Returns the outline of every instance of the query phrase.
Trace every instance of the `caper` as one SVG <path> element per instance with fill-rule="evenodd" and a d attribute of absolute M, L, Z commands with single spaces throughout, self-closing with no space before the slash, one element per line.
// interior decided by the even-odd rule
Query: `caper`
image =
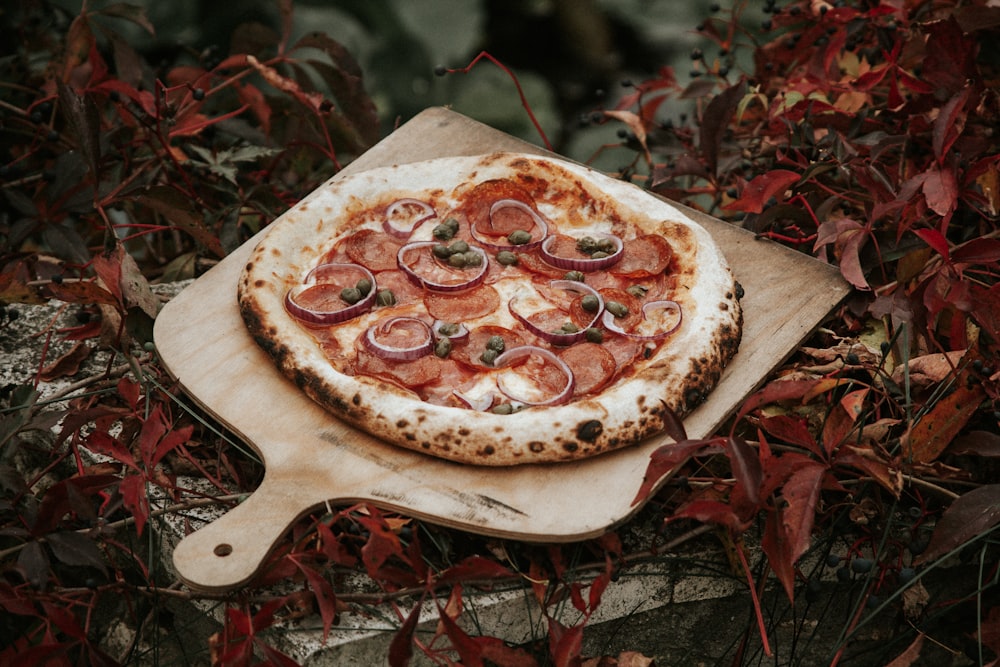
<path fill-rule="evenodd" d="M 481 266 L 483 262 L 483 258 L 482 254 L 473 250 L 470 250 L 462 254 L 465 260 L 465 266 L 476 267 Z"/>
<path fill-rule="evenodd" d="M 450 255 L 447 259 L 449 265 L 456 268 L 463 268 L 466 264 L 466 255 L 459 253 Z"/>
<path fill-rule="evenodd" d="M 375 300 L 377 306 L 391 306 L 396 304 L 396 299 L 394 293 L 389 289 L 381 289 L 376 294 Z"/>
<path fill-rule="evenodd" d="M 448 337 L 452 336 L 458 333 L 460 329 L 459 325 L 455 323 L 445 322 L 440 324 L 437 331 L 440 335 Z"/>
<path fill-rule="evenodd" d="M 513 408 L 512 404 L 508 403 L 500 403 L 492 408 L 491 411 L 492 413 L 500 415 L 505 415 L 513 413 Z"/>
<path fill-rule="evenodd" d="M 432 247 L 432 254 L 436 257 L 440 259 L 446 260 L 450 257 L 452 253 L 449 247 L 442 244 L 437 244 Z"/>
<path fill-rule="evenodd" d="M 580 331 L 579 327 L 575 324 L 571 322 L 565 322 L 560 329 L 560 333 L 566 333 L 570 334 L 579 332 Z"/>
<path fill-rule="evenodd" d="M 508 235 L 507 240 L 513 245 L 522 245 L 531 241 L 531 233 L 525 230 L 515 230 Z"/>
<path fill-rule="evenodd" d="M 485 347 L 489 350 L 493 350 L 497 352 L 503 352 L 505 348 L 505 344 L 504 340 L 501 336 L 497 335 L 492 335 L 488 340 Z"/>
<path fill-rule="evenodd" d="M 487 348 L 480 356 L 480 359 L 485 365 L 492 366 L 495 360 L 499 356 L 499 352 L 496 350 Z"/>
<path fill-rule="evenodd" d="M 603 342 L 603 332 L 601 329 L 594 327 L 589 327 L 585 332 L 585 338 L 588 342 L 597 343 L 599 344 Z"/>
<path fill-rule="evenodd" d="M 647 287 L 640 285 L 632 285 L 625 290 L 630 294 L 640 299 L 644 298 L 648 291 Z"/>
<path fill-rule="evenodd" d="M 435 345 L 434 351 L 435 355 L 441 358 L 444 358 L 448 356 L 452 348 L 452 343 L 450 338 L 446 337 L 442 337 Z"/>
<path fill-rule="evenodd" d="M 361 278 L 363 279 L 359 279 L 355 286 L 362 296 L 366 296 L 372 289 L 372 285 L 371 281 L 366 278 Z"/>
<path fill-rule="evenodd" d="M 581 253 L 590 254 L 597 248 L 597 241 L 593 238 L 589 236 L 584 236 L 577 240 L 577 248 Z"/>
<path fill-rule="evenodd" d="M 462 240 L 457 240 L 448 246 L 451 254 L 462 253 L 468 253 L 469 247 L 468 243 Z"/>
<path fill-rule="evenodd" d="M 363 296 L 359 289 L 355 287 L 349 287 L 341 289 L 340 296 L 342 300 L 351 305 L 355 304 L 361 300 Z"/>
<path fill-rule="evenodd" d="M 444 241 L 451 240 L 457 232 L 458 228 L 458 221 L 453 218 L 449 218 L 442 223 L 435 226 L 432 231 L 433 238 Z"/>
<path fill-rule="evenodd" d="M 624 318 L 629 314 L 629 310 L 626 305 L 616 301 L 607 301 L 604 308 L 609 312 L 611 312 L 614 317 L 619 318 Z"/>
<path fill-rule="evenodd" d="M 510 251 L 505 250 L 498 252 L 496 258 L 501 265 L 507 266 L 516 265 L 518 262 L 518 258 L 516 254 Z"/>
<path fill-rule="evenodd" d="M 582 309 L 587 312 L 596 312 L 600 305 L 600 300 L 595 294 L 587 294 L 582 297 L 580 304 Z"/>
<path fill-rule="evenodd" d="M 591 253 L 591 259 L 599 259 L 608 257 L 610 253 L 600 250 Z"/>
<path fill-rule="evenodd" d="M 567 280 L 579 282 L 585 282 L 585 276 L 583 272 L 575 270 L 571 270 L 564 275 L 564 279 Z"/>
<path fill-rule="evenodd" d="M 614 241 L 608 238 L 604 238 L 597 241 L 596 246 L 598 251 L 606 253 L 606 255 L 610 255 L 614 253 L 617 249 Z"/>

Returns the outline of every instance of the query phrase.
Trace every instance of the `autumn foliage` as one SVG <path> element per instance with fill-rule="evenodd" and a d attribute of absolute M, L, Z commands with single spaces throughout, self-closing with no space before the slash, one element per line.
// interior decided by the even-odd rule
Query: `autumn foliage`
<path fill-rule="evenodd" d="M 1000 607 L 993 596 L 998 571 L 1000 354 L 1000 136 L 1000 9 L 983 0 L 959 3 L 930 0 L 796 0 L 707 9 L 688 78 L 665 66 L 646 80 L 628 82 L 612 105 L 582 112 L 586 124 L 620 126 L 623 142 L 605 149 L 626 156 L 619 177 L 753 231 L 761 243 L 780 243 L 837 266 L 855 292 L 714 437 L 692 441 L 677 423 L 672 443 L 655 452 L 634 503 L 646 505 L 636 520 L 654 526 L 654 545 L 625 541 L 615 532 L 582 544 L 545 547 L 485 540 L 366 506 L 329 508 L 299 521 L 252 585 L 220 598 L 219 624 L 202 649 L 214 665 L 296 664 L 274 645 L 272 630 L 317 615 L 326 638 L 343 615 L 382 605 L 397 621 L 387 660 L 401 666 L 418 654 L 469 665 L 582 665 L 584 628 L 608 588 L 636 562 L 703 534 L 691 526 L 718 527 L 709 544 L 724 547 L 756 610 L 732 663 L 776 648 L 764 602 L 782 597 L 802 609 L 825 581 L 843 581 L 855 606 L 827 660 L 842 660 L 855 632 L 881 612 L 904 618 L 882 660 L 914 665 L 953 621 L 985 656 L 1000 651 Z M 251 452 L 187 401 L 157 364 L 151 333 L 160 300 L 150 284 L 197 277 L 379 138 L 378 116 L 359 66 L 344 46 L 320 32 L 292 38 L 292 4 L 278 1 L 278 30 L 253 23 L 238 27 L 227 51 L 179 52 L 153 62 L 128 35 L 152 36 L 156 31 L 140 8 L 112 3 L 74 15 L 41 1 L 0 17 L 17 49 L 0 63 L 0 187 L 7 209 L 0 218 L 0 328 L 12 327 L 23 305 L 59 300 L 62 317 L 37 334 L 62 351 L 44 356 L 23 383 L 3 388 L 0 402 L 0 660 L 59 665 L 140 663 L 157 625 L 168 620 L 164 601 L 200 598 L 172 582 L 153 542 L 164 519 L 201 505 L 228 506 L 253 490 L 263 472 Z M 518 586 L 536 603 L 546 636 L 521 647 L 472 632 L 462 619 L 473 595 Z M 917 604 L 937 570 L 956 561 L 961 597 Z M 102 640 L 111 616 L 124 618 L 135 639 L 125 655 L 111 655 Z M 436 607 L 440 620 L 431 634 L 416 631 L 421 608 Z M 72 384 L 62 395 L 41 396 L 41 384 L 68 377 Z M 101 373 L 80 378 L 80 367 L 101 354 Z M 448 76 L 493 62 L 513 74 L 488 53 Z M 367 590 L 351 590 L 348 577 L 365 577 Z"/>

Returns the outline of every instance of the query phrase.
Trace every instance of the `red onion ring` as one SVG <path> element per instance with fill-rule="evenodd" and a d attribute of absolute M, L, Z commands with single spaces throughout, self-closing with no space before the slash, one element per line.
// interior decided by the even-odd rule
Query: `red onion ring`
<path fill-rule="evenodd" d="M 681 325 L 683 318 L 681 307 L 677 302 L 669 300 L 659 300 L 645 303 L 642 307 L 643 318 L 646 319 L 647 314 L 653 310 L 664 310 L 668 309 L 675 310 L 678 315 L 677 321 L 671 328 L 652 334 L 646 335 L 627 332 L 616 323 L 613 314 L 608 311 L 603 312 L 602 323 L 607 329 L 613 332 L 636 340 L 651 341 L 659 341 L 674 333 Z"/>
<path fill-rule="evenodd" d="M 383 229 L 392 236 L 403 239 L 408 238 L 417 227 L 429 220 L 437 217 L 437 213 L 431 205 L 421 200 L 410 198 L 404 198 L 392 202 L 386 209 L 383 224 Z M 417 206 L 421 210 L 415 215 L 396 216 L 401 212 L 405 213 L 404 208 Z M 396 220 L 400 216 L 402 220 Z"/>
<path fill-rule="evenodd" d="M 485 280 L 489 266 L 488 256 L 482 248 L 470 246 L 469 250 L 481 255 L 482 261 L 475 274 L 471 279 L 457 283 L 440 283 L 423 277 L 405 263 L 405 255 L 412 250 L 424 248 L 430 249 L 440 243 L 436 241 L 417 241 L 402 246 L 397 253 L 397 263 L 400 268 L 417 286 L 438 292 L 460 292 L 478 286 Z M 434 261 L 443 267 L 445 266 L 435 256 Z M 461 269 L 451 269 L 457 271 Z"/>
<path fill-rule="evenodd" d="M 607 269 L 620 261 L 623 256 L 624 243 L 622 239 L 612 234 L 593 234 L 601 238 L 610 239 L 616 246 L 615 252 L 605 257 L 593 258 L 560 257 L 551 253 L 547 248 L 557 239 L 554 235 L 543 240 L 540 246 L 540 254 L 547 263 L 558 268 L 586 272 Z"/>
<path fill-rule="evenodd" d="M 545 405 L 557 405 L 565 402 L 571 397 L 575 384 L 573 372 L 564 361 L 551 351 L 537 346 L 526 345 L 512 348 L 497 356 L 494 362 L 495 367 L 501 367 L 513 361 L 534 355 L 540 356 L 558 367 L 566 375 L 566 384 L 562 389 L 552 396 L 546 399 L 538 401 L 527 400 L 523 397 L 516 396 L 512 390 L 508 387 L 503 374 L 498 377 L 497 382 L 498 389 L 509 399 L 528 405 L 540 406 Z"/>
<path fill-rule="evenodd" d="M 425 321 L 412 317 L 394 317 L 368 327 L 362 340 L 366 348 L 373 353 L 383 359 L 398 361 L 411 361 L 432 353 L 434 346 L 431 328 Z M 414 326 L 418 329 L 418 333 L 422 334 L 422 340 L 414 345 L 404 347 L 388 345 L 379 341 L 377 336 L 385 336 L 398 326 Z"/>
<path fill-rule="evenodd" d="M 553 280 L 548 284 L 554 288 L 570 291 L 583 292 L 594 295 L 598 300 L 598 306 L 593 317 L 587 325 L 572 333 L 557 333 L 544 330 L 533 323 L 526 317 L 515 311 L 516 296 L 508 302 L 508 309 L 512 316 L 535 335 L 555 346 L 567 346 L 575 343 L 585 338 L 587 329 L 595 325 L 604 311 L 604 302 L 602 297 L 596 289 L 579 281 L 565 280 Z"/>
<path fill-rule="evenodd" d="M 482 412 L 488 410 L 492 407 L 494 400 L 494 393 L 488 393 L 480 397 L 476 398 L 458 390 L 453 390 L 452 394 L 470 409 Z"/>
<path fill-rule="evenodd" d="M 329 263 L 319 265 L 310 271 L 303 282 L 287 291 L 285 295 L 284 306 L 291 316 L 304 324 L 315 325 L 328 325 L 337 324 L 353 318 L 370 309 L 376 298 L 376 284 L 374 274 L 363 266 L 349 263 Z M 348 270 L 353 270 L 362 274 L 371 284 L 371 288 L 365 296 L 357 302 L 335 310 L 321 310 L 308 308 L 297 303 L 295 299 L 300 293 L 312 287 L 331 274 L 341 273 Z"/>
<path fill-rule="evenodd" d="M 525 203 L 515 199 L 501 199 L 496 201 L 491 205 L 488 218 L 492 228 L 492 216 L 498 209 L 510 207 L 516 208 L 528 214 L 532 219 L 535 225 L 540 231 L 540 237 L 524 244 L 496 243 L 483 238 L 484 235 L 477 230 L 475 225 L 471 226 L 470 232 L 474 239 L 483 246 L 495 251 L 512 249 L 527 250 L 537 247 L 548 237 L 548 225 L 538 212 Z M 502 237 L 506 239 L 506 234 Z"/>

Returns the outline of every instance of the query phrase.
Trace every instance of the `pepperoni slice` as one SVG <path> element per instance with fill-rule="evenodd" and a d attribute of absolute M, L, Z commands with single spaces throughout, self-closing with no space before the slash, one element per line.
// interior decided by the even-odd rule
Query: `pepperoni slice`
<path fill-rule="evenodd" d="M 527 271 L 537 275 L 552 279 L 562 278 L 566 275 L 567 271 L 551 265 L 545 262 L 541 258 L 536 252 L 517 253 L 518 259 L 518 266 Z"/>
<path fill-rule="evenodd" d="M 480 358 L 486 348 L 487 342 L 494 336 L 500 336 L 504 341 L 506 349 L 524 345 L 524 339 L 520 334 L 504 327 L 493 325 L 485 325 L 471 329 L 468 337 L 464 341 L 455 344 L 449 358 L 457 362 L 473 368 L 483 369 L 485 365 Z"/>
<path fill-rule="evenodd" d="M 614 354 L 599 344 L 587 342 L 583 342 L 570 346 L 558 354 L 573 371 L 575 382 L 574 395 L 576 396 L 596 391 L 602 388 L 614 377 L 617 365 Z"/>
<path fill-rule="evenodd" d="M 470 224 L 475 227 L 478 233 L 490 236 L 505 236 L 511 232 L 520 229 L 530 230 L 534 224 L 529 215 L 513 207 L 502 207 L 491 221 L 489 213 L 492 206 L 497 200 L 510 199 L 519 201 L 534 208 L 534 201 L 528 192 L 511 180 L 495 179 L 478 184 L 466 195 L 465 212 Z"/>
<path fill-rule="evenodd" d="M 396 270 L 382 271 L 375 274 L 377 289 L 382 290 L 389 289 L 396 299 L 396 303 L 408 303 L 419 300 L 423 297 L 424 291 L 419 287 L 401 270 L 395 269 Z"/>
<path fill-rule="evenodd" d="M 359 345 L 357 352 L 356 371 L 360 374 L 376 376 L 396 383 L 406 388 L 413 389 L 434 382 L 441 374 L 441 367 L 444 362 L 435 355 L 427 355 L 411 361 L 394 361 L 386 360 L 370 352 Z"/>
<path fill-rule="evenodd" d="M 354 262 L 362 265 L 374 272 L 393 269 L 397 268 L 397 254 L 399 249 L 403 244 L 380 232 L 370 229 L 363 229 L 356 232 L 342 241 L 345 253 Z"/>
<path fill-rule="evenodd" d="M 638 278 L 653 276 L 663 273 L 669 265 L 673 255 L 672 249 L 668 241 L 660 235 L 644 235 L 632 240 L 625 242 L 622 259 L 608 270 L 616 275 Z"/>
<path fill-rule="evenodd" d="M 618 376 L 621 377 L 626 371 L 644 352 L 646 343 L 635 339 L 617 335 L 609 334 L 605 336 L 601 347 L 613 355 L 618 371 Z"/>
<path fill-rule="evenodd" d="M 495 312 L 500 308 L 500 297 L 496 289 L 489 285 L 482 285 L 474 289 L 456 293 L 445 293 L 427 292 L 424 297 L 424 303 L 428 312 L 432 317 L 450 322 L 459 323 L 476 319 Z"/>

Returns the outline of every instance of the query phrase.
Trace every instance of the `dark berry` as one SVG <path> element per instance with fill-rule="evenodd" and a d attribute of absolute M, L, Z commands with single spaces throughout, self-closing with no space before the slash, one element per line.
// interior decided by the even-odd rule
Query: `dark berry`
<path fill-rule="evenodd" d="M 442 65 L 439 65 L 434 68 L 434 74 L 439 77 L 443 76 L 447 74 L 447 68 Z"/>
<path fill-rule="evenodd" d="M 908 508 L 907 512 L 910 517 L 914 519 L 920 519 L 923 515 L 923 510 L 918 506 L 912 506 Z"/>
<path fill-rule="evenodd" d="M 30 120 L 34 123 L 38 124 L 44 122 L 44 115 L 39 110 L 35 110 L 30 113 Z"/>
<path fill-rule="evenodd" d="M 916 576 L 916 572 L 914 568 L 910 567 L 901 568 L 898 574 L 899 582 L 904 585 L 909 583 L 914 580 Z"/>
<path fill-rule="evenodd" d="M 827 566 L 834 567 L 838 566 L 841 562 L 841 558 L 835 554 L 830 553 L 826 559 Z"/>
<path fill-rule="evenodd" d="M 838 580 L 843 582 L 851 580 L 851 574 L 849 568 L 845 566 L 836 569 L 836 575 Z"/>
<path fill-rule="evenodd" d="M 20 316 L 20 312 L 10 307 L 8 307 L 7 316 L 10 321 L 16 321 Z"/>
<path fill-rule="evenodd" d="M 192 95 L 195 100 L 200 101 L 205 98 L 205 93 L 204 89 L 200 88 L 196 88 L 192 91 Z"/>
<path fill-rule="evenodd" d="M 721 7 L 719 3 L 711 3 L 709 6 L 709 11 L 713 13 L 720 11 Z"/>
<path fill-rule="evenodd" d="M 907 546 L 907 547 L 911 554 L 916 555 L 922 554 L 926 549 L 928 545 L 928 541 L 924 538 L 914 538 Z"/>
<path fill-rule="evenodd" d="M 50 129 L 46 136 L 47 141 L 51 142 L 55 142 L 59 140 L 60 136 L 59 131 L 52 129 Z"/>
<path fill-rule="evenodd" d="M 772 25 L 772 23 L 771 19 L 766 19 L 761 21 L 761 29 L 766 31 L 771 29 Z"/>
<path fill-rule="evenodd" d="M 691 60 L 701 60 L 703 57 L 703 51 L 699 48 L 695 48 L 691 50 L 690 56 Z"/>
<path fill-rule="evenodd" d="M 875 608 L 879 606 L 882 601 L 880 596 L 874 593 L 869 595 L 866 603 L 869 608 Z"/>
<path fill-rule="evenodd" d="M 861 557 L 851 560 L 851 568 L 855 573 L 864 574 L 871 571 L 873 563 L 870 559 Z"/>

